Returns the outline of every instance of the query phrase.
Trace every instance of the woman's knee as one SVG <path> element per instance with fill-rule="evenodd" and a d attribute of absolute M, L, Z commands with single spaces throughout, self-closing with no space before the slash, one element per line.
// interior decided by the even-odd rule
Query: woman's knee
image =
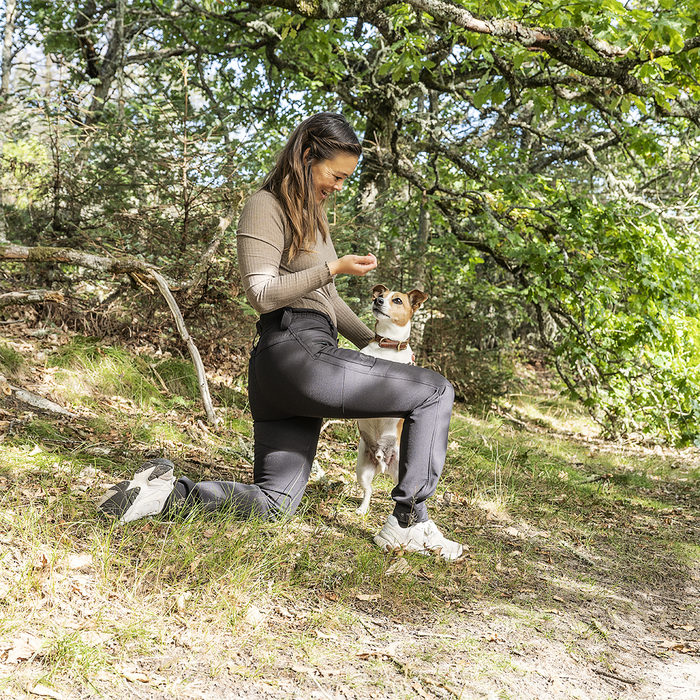
<path fill-rule="evenodd" d="M 454 401 L 455 393 L 452 383 L 440 373 L 430 370 L 435 390 L 441 397 L 452 402 Z"/>
<path fill-rule="evenodd" d="M 453 386 L 451 382 L 446 378 L 440 374 L 442 380 L 443 391 L 446 398 L 450 400 L 450 402 L 454 402 L 455 395 L 455 391 Z"/>

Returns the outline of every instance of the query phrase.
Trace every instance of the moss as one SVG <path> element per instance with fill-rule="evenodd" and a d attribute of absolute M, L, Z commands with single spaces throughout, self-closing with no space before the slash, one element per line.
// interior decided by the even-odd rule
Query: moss
<path fill-rule="evenodd" d="M 56 262 L 65 259 L 67 256 L 65 252 L 66 249 L 61 248 L 37 246 L 28 250 L 27 259 L 28 262 L 35 263 Z"/>

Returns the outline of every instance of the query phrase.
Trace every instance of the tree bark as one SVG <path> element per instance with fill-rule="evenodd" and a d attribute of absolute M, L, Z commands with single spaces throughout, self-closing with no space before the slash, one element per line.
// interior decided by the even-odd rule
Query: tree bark
<path fill-rule="evenodd" d="M 8 306 L 51 302 L 59 304 L 63 304 L 65 299 L 63 293 L 58 291 L 42 289 L 32 290 L 18 291 L 0 294 L 0 309 Z"/>
<path fill-rule="evenodd" d="M 16 16 L 16 0 L 5 0 L 5 20 L 3 42 L 2 61 L 0 91 L 0 96 L 5 95 L 9 90 L 13 41 Z"/>

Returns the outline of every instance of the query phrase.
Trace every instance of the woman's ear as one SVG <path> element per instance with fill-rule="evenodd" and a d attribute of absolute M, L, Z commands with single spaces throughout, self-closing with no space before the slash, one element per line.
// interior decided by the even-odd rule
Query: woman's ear
<path fill-rule="evenodd" d="M 303 163 L 305 166 L 309 164 L 309 158 L 310 148 L 307 147 L 303 152 L 302 157 Z"/>

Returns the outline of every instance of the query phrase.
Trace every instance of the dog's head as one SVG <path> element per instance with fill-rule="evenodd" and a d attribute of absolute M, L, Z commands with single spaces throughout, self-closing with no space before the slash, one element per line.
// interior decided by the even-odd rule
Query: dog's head
<path fill-rule="evenodd" d="M 372 312 L 378 322 L 388 322 L 402 327 L 409 323 L 413 315 L 428 298 L 427 294 L 419 290 L 415 289 L 406 294 L 389 290 L 386 286 L 380 284 L 373 287 L 373 293 Z"/>

